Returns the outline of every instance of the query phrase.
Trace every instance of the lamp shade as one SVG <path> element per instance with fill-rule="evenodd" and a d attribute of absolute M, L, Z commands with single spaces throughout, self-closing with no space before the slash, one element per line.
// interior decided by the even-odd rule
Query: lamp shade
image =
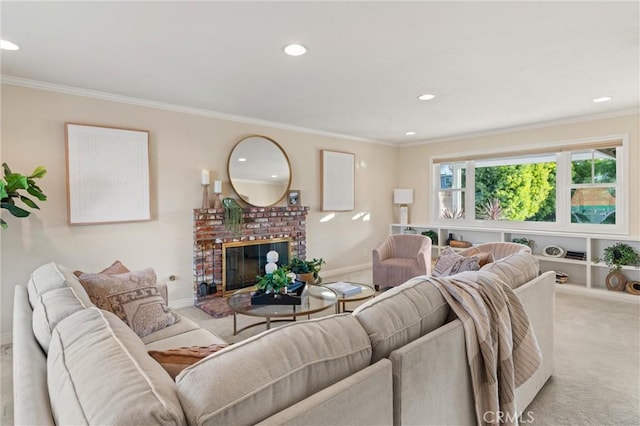
<path fill-rule="evenodd" d="M 413 189 L 394 189 L 394 204 L 412 204 L 413 202 Z"/>

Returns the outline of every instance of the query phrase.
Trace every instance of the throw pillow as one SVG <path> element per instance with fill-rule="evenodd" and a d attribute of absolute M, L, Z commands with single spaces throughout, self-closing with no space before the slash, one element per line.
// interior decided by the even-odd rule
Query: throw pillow
<path fill-rule="evenodd" d="M 97 274 L 111 275 L 120 274 L 129 272 L 131 271 L 118 260 L 112 262 L 114 263 L 102 271 Z M 77 270 L 73 272 L 76 277 L 80 277 L 82 275 L 86 273 L 82 271 Z"/>
<path fill-rule="evenodd" d="M 207 346 L 200 346 L 184 347 L 177 349 L 172 349 L 164 351 L 155 351 L 157 350 L 148 351 L 149 355 L 162 365 L 173 379 L 185 368 L 214 353 L 228 346 L 227 344 L 214 344 Z"/>
<path fill-rule="evenodd" d="M 480 258 L 475 256 L 466 257 L 459 254 L 449 247 L 446 247 L 439 256 L 433 268 L 432 273 L 434 277 L 450 276 L 465 271 L 476 271 L 480 269 Z"/>
<path fill-rule="evenodd" d="M 450 247 L 446 247 L 440 254 L 436 261 L 431 274 L 435 277 L 446 276 L 456 273 L 459 263 L 465 258 L 458 254 L 452 249 Z"/>
<path fill-rule="evenodd" d="M 482 267 L 488 263 L 493 262 L 493 257 L 491 252 L 484 252 L 476 248 L 472 248 L 464 251 L 461 255 L 469 257 L 477 257 L 479 260 L 479 266 Z"/>
<path fill-rule="evenodd" d="M 142 271 L 130 272 L 123 274 L 108 275 L 100 274 L 83 274 L 78 278 L 87 292 L 91 300 L 97 307 L 114 313 L 140 337 L 142 337 L 176 323 L 177 317 L 166 304 L 156 285 L 156 274 L 150 267 Z"/>

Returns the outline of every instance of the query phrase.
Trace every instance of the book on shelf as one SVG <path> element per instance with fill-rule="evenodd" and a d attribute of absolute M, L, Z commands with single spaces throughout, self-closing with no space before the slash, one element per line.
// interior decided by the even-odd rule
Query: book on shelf
<path fill-rule="evenodd" d="M 362 292 L 362 288 L 360 286 L 345 282 L 340 281 L 335 283 L 325 284 L 325 286 L 335 291 L 339 296 L 346 297 L 352 296 Z"/>

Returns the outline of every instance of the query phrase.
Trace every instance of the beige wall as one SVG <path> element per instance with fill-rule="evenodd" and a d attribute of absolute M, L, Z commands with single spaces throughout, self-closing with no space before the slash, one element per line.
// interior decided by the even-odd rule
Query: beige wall
<path fill-rule="evenodd" d="M 399 179 L 398 184 L 402 187 L 416 188 L 414 196 L 414 203 L 411 207 L 411 222 L 418 224 L 426 224 L 430 222 L 430 204 L 438 201 L 428 199 L 431 182 L 431 171 L 428 165 L 430 156 L 453 153 L 476 152 L 484 150 L 512 149 L 519 146 L 531 146 L 537 144 L 576 140 L 603 136 L 625 134 L 629 135 L 629 154 L 630 234 L 636 236 L 640 235 L 640 181 L 640 115 L 634 114 L 617 117 L 506 133 L 480 137 L 462 138 L 458 140 L 401 148 L 398 155 L 399 167 Z"/>
<path fill-rule="evenodd" d="M 24 219 L 18 219 L 2 214 L 10 228 L 1 232 L 1 277 L 2 337 L 11 332 L 13 285 L 26 282 L 32 269 L 47 262 L 56 261 L 68 267 L 97 272 L 117 258 L 131 268 L 154 267 L 160 280 L 168 282 L 171 301 L 192 297 L 192 210 L 201 204 L 201 169 L 211 169 L 211 180 L 224 180 L 225 197 L 230 195 L 226 169 L 227 156 L 236 142 L 251 134 L 262 134 L 274 139 L 286 150 L 292 164 L 293 179 L 292 188 L 301 190 L 302 205 L 311 206 L 307 222 L 308 256 L 324 258 L 326 272 L 370 262 L 371 250 L 388 232 L 392 217 L 391 194 L 397 179 L 397 149 L 389 146 L 265 127 L 188 114 L 12 86 L 2 85 L 2 162 L 6 162 L 16 171 L 28 173 L 37 165 L 45 165 L 49 172 L 40 184 L 49 200 L 41 204 L 41 210 Z M 150 165 L 152 220 L 148 222 L 76 226 L 67 226 L 64 122 L 72 122 L 148 130 L 150 134 Z M 326 214 L 320 211 L 320 149 L 349 151 L 356 153 L 356 211 L 339 213 L 331 221 L 319 222 Z M 351 220 L 358 211 L 370 212 L 370 221 Z M 170 275 L 176 275 L 177 281 L 169 282 Z"/>

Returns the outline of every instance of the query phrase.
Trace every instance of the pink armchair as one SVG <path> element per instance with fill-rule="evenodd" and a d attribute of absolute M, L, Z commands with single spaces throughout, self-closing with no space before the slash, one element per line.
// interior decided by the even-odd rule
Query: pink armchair
<path fill-rule="evenodd" d="M 431 274 L 431 251 L 432 243 L 429 237 L 421 235 L 401 234 L 403 235 L 392 235 L 388 237 L 373 250 L 372 255 L 372 261 L 373 283 L 377 291 L 380 286 L 397 286 L 416 276 Z"/>

